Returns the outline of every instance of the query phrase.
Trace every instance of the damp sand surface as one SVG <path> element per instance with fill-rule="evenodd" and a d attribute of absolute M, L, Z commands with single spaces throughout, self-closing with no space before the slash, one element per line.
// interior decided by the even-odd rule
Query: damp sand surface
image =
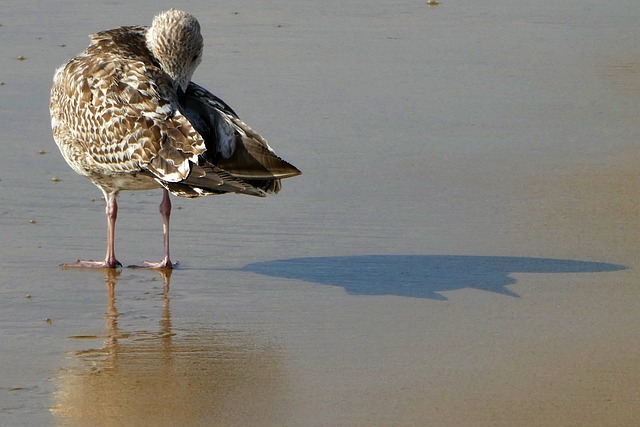
<path fill-rule="evenodd" d="M 199 17 L 207 50 L 193 79 L 221 96 L 284 157 L 303 170 L 303 176 L 285 181 L 282 194 L 264 199 L 235 196 L 173 201 L 172 256 L 181 263 L 172 274 L 125 268 L 115 272 L 60 269 L 59 263 L 104 256 L 106 224 L 99 190 L 67 167 L 51 138 L 48 114 L 48 94 L 54 69 L 86 46 L 88 33 L 124 25 L 149 23 L 153 14 L 176 4 L 160 1 L 150 11 L 145 2 L 53 2 L 45 9 L 31 1 L 5 1 L 0 19 L 0 237 L 0 424 L 16 426 L 55 425 L 392 426 L 635 425 L 640 417 L 637 386 L 640 381 L 639 203 L 640 59 L 636 1 L 544 0 L 523 3 L 462 1 L 326 2 L 214 3 L 187 0 L 180 7 Z M 122 193 L 116 238 L 117 257 L 127 265 L 161 258 L 160 192 Z"/>

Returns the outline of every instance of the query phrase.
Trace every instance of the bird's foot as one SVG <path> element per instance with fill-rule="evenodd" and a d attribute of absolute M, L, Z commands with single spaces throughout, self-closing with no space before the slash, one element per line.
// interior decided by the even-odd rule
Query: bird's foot
<path fill-rule="evenodd" d="M 97 261 L 95 260 L 79 260 L 73 263 L 67 263 L 59 265 L 64 268 L 113 268 L 122 267 L 122 263 L 114 259 L 112 260 Z"/>
<path fill-rule="evenodd" d="M 161 261 L 157 262 L 144 261 L 142 265 L 130 265 L 129 268 L 136 268 L 157 269 L 171 269 L 175 268 L 178 264 L 178 262 L 172 262 L 167 257 Z"/>

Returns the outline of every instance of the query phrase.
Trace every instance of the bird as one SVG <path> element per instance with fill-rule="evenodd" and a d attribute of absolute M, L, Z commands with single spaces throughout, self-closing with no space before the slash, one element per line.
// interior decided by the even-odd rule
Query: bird
<path fill-rule="evenodd" d="M 107 252 L 104 260 L 84 260 L 62 265 L 66 267 L 114 268 L 123 266 L 115 256 L 115 228 L 118 211 L 117 197 L 121 191 L 162 189 L 163 195 L 159 210 L 163 221 L 164 257 L 160 262 L 145 261 L 140 267 L 164 269 L 176 266 L 170 259 L 169 230 L 171 207 L 170 194 L 187 198 L 232 193 L 263 197 L 268 193 L 277 193 L 281 188 L 281 180 L 301 174 L 300 170 L 277 155 L 264 138 L 250 127 L 222 100 L 191 80 L 194 72 L 202 60 L 203 41 L 198 20 L 187 12 L 171 9 L 154 16 L 151 26 L 126 26 L 91 34 L 89 47 L 55 70 L 49 105 L 53 137 L 64 159 L 75 172 L 88 178 L 102 191 L 106 203 L 107 231 Z"/>

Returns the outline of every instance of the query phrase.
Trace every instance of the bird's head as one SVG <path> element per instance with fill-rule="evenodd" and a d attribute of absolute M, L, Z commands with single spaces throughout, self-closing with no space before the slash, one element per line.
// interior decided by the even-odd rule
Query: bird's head
<path fill-rule="evenodd" d="M 202 60 L 203 39 L 200 33 L 200 25 L 194 16 L 182 11 L 173 9 L 157 14 L 146 34 L 146 44 L 162 68 L 173 80 L 177 87 L 185 91 L 195 70 Z"/>

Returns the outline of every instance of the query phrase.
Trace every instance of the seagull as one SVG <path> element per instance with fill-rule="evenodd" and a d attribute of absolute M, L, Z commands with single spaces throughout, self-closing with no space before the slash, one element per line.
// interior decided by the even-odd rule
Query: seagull
<path fill-rule="evenodd" d="M 107 229 L 107 252 L 104 260 L 79 260 L 64 267 L 113 268 L 122 266 L 114 254 L 115 226 L 118 210 L 117 198 L 120 191 L 163 188 L 163 197 L 159 208 L 163 223 L 164 257 L 160 262 L 145 262 L 141 267 L 154 268 L 173 268 L 169 247 L 170 194 L 187 198 L 232 193 L 263 197 L 268 193 L 277 193 L 281 188 L 281 180 L 302 174 L 297 168 L 276 155 L 265 139 L 243 122 L 225 102 L 191 80 L 193 74 L 202 59 L 203 41 L 198 20 L 186 12 L 173 9 L 157 14 L 150 26 L 126 26 L 93 34 L 88 48 L 55 71 L 50 101 L 51 123 L 54 139 L 64 159 L 75 172 L 88 178 L 103 192 L 106 205 Z"/>

